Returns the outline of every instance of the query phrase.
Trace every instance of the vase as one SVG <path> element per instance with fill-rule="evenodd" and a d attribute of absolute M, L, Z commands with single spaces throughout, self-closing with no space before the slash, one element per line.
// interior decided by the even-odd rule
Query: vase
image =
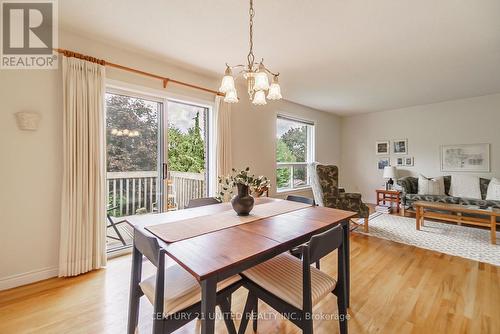
<path fill-rule="evenodd" d="M 231 203 L 234 210 L 238 216 L 247 216 L 253 208 L 254 204 L 254 199 L 249 193 L 249 186 L 242 184 L 237 184 L 237 194 L 232 198 Z"/>

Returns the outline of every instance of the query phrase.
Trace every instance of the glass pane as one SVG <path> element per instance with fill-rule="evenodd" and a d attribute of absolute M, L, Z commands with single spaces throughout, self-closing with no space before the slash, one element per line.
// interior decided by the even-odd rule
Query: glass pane
<path fill-rule="evenodd" d="M 206 146 L 207 139 L 207 108 L 178 102 L 169 101 L 167 114 L 168 124 L 168 154 L 169 178 L 166 191 L 168 200 L 168 205 L 167 210 L 171 210 L 182 209 L 186 207 L 190 199 L 205 197 L 207 196 L 206 174 L 207 158 Z"/>
<path fill-rule="evenodd" d="M 293 171 L 293 187 L 295 188 L 307 186 L 307 167 L 305 166 L 294 166 Z"/>
<path fill-rule="evenodd" d="M 115 224 L 123 216 L 153 212 L 157 211 L 157 202 L 159 197 L 158 168 L 158 158 L 159 128 L 158 119 L 161 108 L 161 103 L 133 97 L 107 93 L 106 98 L 106 134 L 108 203 L 107 214 L 107 236 L 108 252 L 131 244 L 131 232 L 128 224 Z"/>
<path fill-rule="evenodd" d="M 290 184 L 291 168 L 289 167 L 279 167 L 281 168 L 277 168 L 277 177 L 276 182 L 278 190 L 279 189 L 283 189 L 290 188 Z"/>
<path fill-rule="evenodd" d="M 308 125 L 290 120 L 278 118 L 277 121 L 277 150 L 276 154 L 277 162 L 307 162 L 307 137 Z"/>

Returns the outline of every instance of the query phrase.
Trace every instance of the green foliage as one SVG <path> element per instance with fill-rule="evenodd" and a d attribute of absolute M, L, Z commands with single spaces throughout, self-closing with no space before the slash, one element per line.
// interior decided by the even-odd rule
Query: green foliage
<path fill-rule="evenodd" d="M 300 162 L 306 162 L 307 148 L 307 127 L 306 125 L 296 128 L 292 128 L 282 135 L 280 139 L 284 142 L 291 152 L 295 158 L 294 162 L 295 161 Z"/>
<path fill-rule="evenodd" d="M 278 162 L 305 162 L 307 157 L 307 125 L 295 128 L 291 128 L 280 137 L 277 141 L 277 147 L 276 154 Z M 278 188 L 283 188 L 290 187 L 289 183 L 291 170 L 287 167 L 277 169 L 277 184 Z M 305 168 L 300 169 L 296 168 L 294 175 L 294 179 L 305 180 L 306 174 Z"/>
<path fill-rule="evenodd" d="M 295 162 L 296 159 L 293 153 L 286 144 L 280 137 L 277 141 L 277 150 L 276 154 L 278 162 Z M 289 186 L 290 174 L 290 169 L 285 167 L 286 168 L 281 168 L 277 169 L 277 188 L 284 188 Z"/>
<path fill-rule="evenodd" d="M 146 104 L 144 100 L 140 99 L 132 98 L 120 95 L 108 94 L 106 96 L 107 116 L 106 120 L 107 134 L 107 170 L 111 172 L 132 171 L 149 171 L 157 169 L 158 115 L 158 109 L 152 104 Z M 140 134 L 138 137 L 118 136 L 111 134 L 111 129 L 122 129 L 137 130 Z"/>
<path fill-rule="evenodd" d="M 168 141 L 169 145 L 168 154 L 168 161 L 170 170 L 174 171 L 200 173 L 204 171 L 205 167 L 205 146 L 199 123 L 199 113 L 197 113 L 195 119 L 195 124 L 193 128 L 188 129 L 188 133 L 183 133 L 177 128 L 175 126 L 169 125 L 168 132 Z"/>
<path fill-rule="evenodd" d="M 158 122 L 158 108 L 154 103 L 121 95 L 110 94 L 106 96 L 107 116 L 106 123 L 107 129 L 107 171 L 112 172 L 139 171 L 152 171 L 157 170 L 159 133 Z M 184 133 L 174 126 L 169 124 L 168 133 L 168 161 L 170 170 L 174 171 L 200 173 L 205 170 L 205 146 L 200 126 L 200 116 L 197 112 L 194 126 L 188 129 L 188 133 Z M 111 135 L 111 129 L 124 129 L 135 130 L 139 132 L 139 136 L 135 137 Z"/>

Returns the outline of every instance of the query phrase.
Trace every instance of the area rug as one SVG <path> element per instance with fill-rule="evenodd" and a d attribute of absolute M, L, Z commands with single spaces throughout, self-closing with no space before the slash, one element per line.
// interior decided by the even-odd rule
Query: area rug
<path fill-rule="evenodd" d="M 357 228 L 356 232 L 422 248 L 437 251 L 447 254 L 500 266 L 500 244 L 494 245 L 490 243 L 490 230 L 464 226 L 436 222 L 425 220 L 425 226 L 421 227 L 421 231 L 417 231 L 415 227 L 415 219 L 411 218 L 379 213 L 375 213 L 369 216 L 369 233 L 364 233 L 361 228 Z M 497 238 L 499 241 L 499 234 L 497 231 Z"/>

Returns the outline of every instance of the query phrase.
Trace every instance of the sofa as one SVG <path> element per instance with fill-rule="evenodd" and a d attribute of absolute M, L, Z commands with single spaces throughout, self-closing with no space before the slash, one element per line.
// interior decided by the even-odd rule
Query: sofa
<path fill-rule="evenodd" d="M 449 192 L 451 184 L 451 176 L 444 176 L 445 194 L 447 195 L 422 195 L 418 194 L 418 177 L 407 176 L 397 180 L 397 184 L 402 188 L 402 202 L 404 209 L 413 208 L 413 203 L 417 201 L 421 201 L 438 202 L 454 204 L 469 205 L 485 206 L 499 208 L 500 210 L 500 201 L 486 200 L 487 191 L 490 179 L 480 178 L 480 190 L 482 199 L 476 199 L 450 196 Z"/>

